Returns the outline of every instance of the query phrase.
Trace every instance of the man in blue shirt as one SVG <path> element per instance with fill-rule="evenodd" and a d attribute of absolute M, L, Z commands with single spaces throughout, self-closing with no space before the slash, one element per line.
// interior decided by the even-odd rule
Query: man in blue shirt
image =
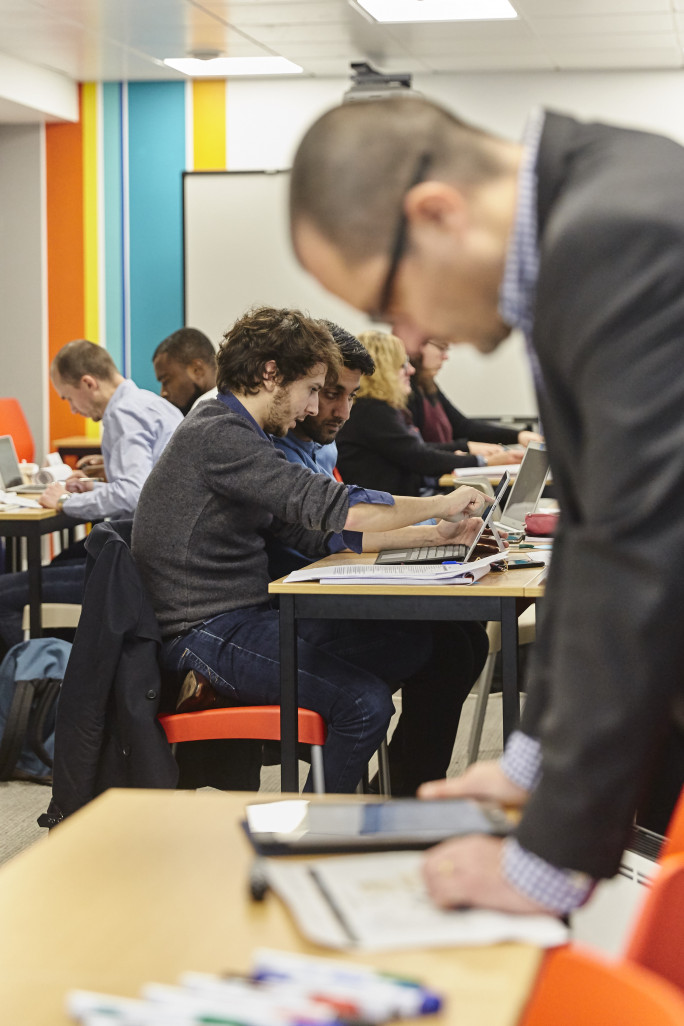
<path fill-rule="evenodd" d="M 395 796 L 415 794 L 419 785 L 431 778 L 431 774 L 445 775 L 450 762 L 463 703 L 484 666 L 488 651 L 487 635 L 482 625 L 476 622 L 437 622 L 430 624 L 433 647 L 432 657 L 419 671 L 407 677 L 402 683 L 402 713 L 389 746 L 392 792 Z M 348 419 L 363 374 L 370 375 L 374 372 L 374 362 L 359 340 L 338 325 L 325 321 L 339 349 L 344 364 L 335 376 L 328 375 L 319 396 L 317 414 L 308 416 L 282 437 L 273 437 L 273 441 L 290 462 L 299 463 L 313 471 L 332 477 L 337 458 L 336 435 Z M 439 543 L 438 526 L 430 523 L 382 533 L 363 532 L 362 547 L 364 551 L 377 551 L 382 548 Z M 273 576 L 280 576 L 311 561 L 294 550 L 269 549 L 270 567 Z M 478 523 L 471 518 L 468 529 L 475 531 Z"/>
<path fill-rule="evenodd" d="M 38 499 L 45 508 L 59 509 L 78 518 L 132 517 L 144 482 L 182 417 L 173 405 L 151 392 L 138 388 L 132 380 L 123 378 L 106 349 L 89 341 L 77 340 L 67 344 L 56 354 L 51 367 L 51 379 L 57 393 L 70 404 L 72 411 L 103 423 L 102 450 L 106 482 L 96 482 L 78 470 L 64 482 L 53 482 Z M 83 542 L 71 546 L 43 570 L 43 602 L 81 603 L 85 566 Z M 0 577 L 0 645 L 8 648 L 22 640 L 21 612 L 28 601 L 28 575 L 23 572 Z"/>

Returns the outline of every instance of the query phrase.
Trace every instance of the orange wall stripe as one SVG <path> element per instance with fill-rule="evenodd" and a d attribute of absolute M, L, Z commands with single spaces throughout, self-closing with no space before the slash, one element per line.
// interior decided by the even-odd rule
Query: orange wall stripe
<path fill-rule="evenodd" d="M 226 80 L 193 81 L 193 149 L 195 170 L 226 170 Z"/>
<path fill-rule="evenodd" d="M 51 124 L 46 126 L 47 269 L 48 277 L 48 340 L 50 361 L 66 342 L 84 336 L 84 256 L 82 123 Z M 50 441 L 59 437 L 85 433 L 85 418 L 70 413 L 68 405 L 50 388 Z"/>

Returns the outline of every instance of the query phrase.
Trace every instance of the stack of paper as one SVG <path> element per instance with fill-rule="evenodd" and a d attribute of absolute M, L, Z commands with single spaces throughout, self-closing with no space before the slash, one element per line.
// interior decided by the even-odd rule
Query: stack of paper
<path fill-rule="evenodd" d="M 289 583 L 317 580 L 322 584 L 400 584 L 431 585 L 435 584 L 470 585 L 489 572 L 491 563 L 501 561 L 504 557 L 502 553 L 494 553 L 480 559 L 464 563 L 418 564 L 389 564 L 385 565 L 345 563 L 341 565 L 310 567 L 290 573 L 284 580 Z"/>
<path fill-rule="evenodd" d="M 39 503 L 34 499 L 23 495 L 19 495 L 15 492 L 7 492 L 0 490 L 0 506 L 10 508 L 41 508 Z"/>

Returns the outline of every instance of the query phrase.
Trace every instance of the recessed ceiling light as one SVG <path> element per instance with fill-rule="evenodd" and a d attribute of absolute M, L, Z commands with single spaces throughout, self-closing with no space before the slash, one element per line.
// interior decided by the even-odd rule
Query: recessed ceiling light
<path fill-rule="evenodd" d="M 303 68 L 283 57 L 269 56 L 265 57 L 216 57 L 205 59 L 196 57 L 184 58 L 164 58 L 164 64 L 192 77 L 221 77 L 298 74 L 303 72 Z"/>
<path fill-rule="evenodd" d="M 457 21 L 462 20 L 478 20 L 511 19 L 517 18 L 517 13 L 507 0 L 352 0 L 352 6 L 356 5 L 368 13 L 377 22 L 392 23 Z"/>

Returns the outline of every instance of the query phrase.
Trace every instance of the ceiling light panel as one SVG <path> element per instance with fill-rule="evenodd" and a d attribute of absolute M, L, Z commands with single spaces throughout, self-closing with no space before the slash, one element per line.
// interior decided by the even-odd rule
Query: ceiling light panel
<path fill-rule="evenodd" d="M 352 4 L 361 8 L 378 22 L 394 24 L 416 22 L 480 21 L 485 20 L 513 19 L 517 18 L 517 13 L 508 0 L 352 0 Z"/>

